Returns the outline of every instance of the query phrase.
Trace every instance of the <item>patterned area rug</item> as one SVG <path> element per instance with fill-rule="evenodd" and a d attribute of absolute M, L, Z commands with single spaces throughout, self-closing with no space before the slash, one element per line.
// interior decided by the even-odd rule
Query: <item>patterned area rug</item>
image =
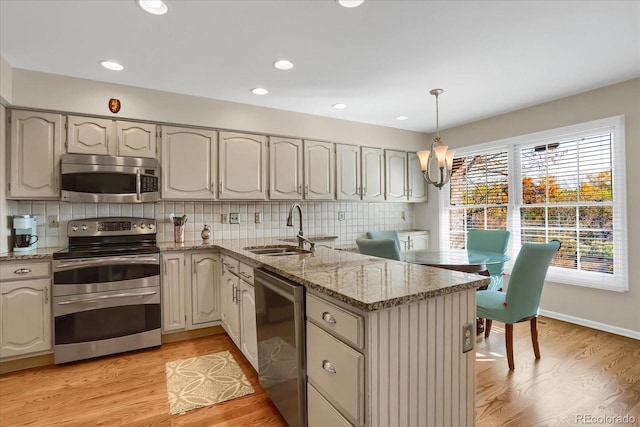
<path fill-rule="evenodd" d="M 167 389 L 170 408 L 170 414 L 179 414 L 187 411 L 255 393 L 247 378 L 228 350 L 214 354 L 175 361 L 166 363 Z"/>

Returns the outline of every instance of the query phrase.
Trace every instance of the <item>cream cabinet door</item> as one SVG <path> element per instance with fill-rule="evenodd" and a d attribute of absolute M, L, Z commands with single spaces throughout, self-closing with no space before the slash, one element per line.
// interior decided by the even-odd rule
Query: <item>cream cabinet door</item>
<path fill-rule="evenodd" d="M 217 132 L 209 130 L 163 126 L 162 131 L 160 160 L 162 168 L 161 183 L 161 199 L 214 200 L 216 184 L 216 176 L 215 171 L 217 147 Z"/>
<path fill-rule="evenodd" d="M 220 290 L 221 300 L 221 316 L 222 326 L 238 348 L 241 346 L 240 339 L 240 307 L 238 301 L 238 292 L 239 278 L 233 274 L 226 268 L 222 267 L 223 273 L 221 277 L 221 286 Z"/>
<path fill-rule="evenodd" d="M 385 169 L 384 150 L 379 148 L 363 147 L 361 149 L 362 175 L 362 199 L 368 201 L 384 201 L 385 177 Z"/>
<path fill-rule="evenodd" d="M 254 287 L 244 280 L 239 280 L 239 300 L 241 316 L 241 320 L 240 324 L 241 328 L 240 334 L 241 338 L 241 344 L 240 348 L 242 352 L 257 372 L 258 368 L 257 340 L 256 319 L 256 309 Z"/>
<path fill-rule="evenodd" d="M 310 200 L 333 200 L 335 191 L 335 161 L 334 144 L 325 142 L 308 141 L 304 141 L 304 174 L 305 178 L 304 191 L 304 198 Z"/>
<path fill-rule="evenodd" d="M 424 180 L 420 162 L 417 154 L 413 152 L 407 153 L 408 177 L 408 200 L 411 202 L 426 202 L 427 200 L 428 190 L 426 181 Z"/>
<path fill-rule="evenodd" d="M 218 271 L 220 262 L 218 254 L 210 253 L 192 253 L 191 258 L 192 269 L 191 278 L 191 319 L 192 325 L 197 325 L 220 320 L 220 292 L 219 273 Z"/>
<path fill-rule="evenodd" d="M 388 201 L 407 201 L 407 169 L 406 152 L 402 151 L 389 150 L 385 150 L 386 187 L 386 195 L 385 199 Z"/>
<path fill-rule="evenodd" d="M 72 116 L 67 116 L 67 132 L 66 153 L 101 155 L 110 155 L 112 150 L 111 144 L 115 145 L 117 141 L 113 138 L 114 130 L 114 124 L 113 120 L 88 117 Z"/>
<path fill-rule="evenodd" d="M 50 287 L 51 280 L 47 278 L 30 280 L 5 282 L 0 284 L 0 357 L 17 356 L 36 352 L 52 350 Z"/>
<path fill-rule="evenodd" d="M 115 155 L 121 156 L 138 157 L 156 158 L 157 153 L 156 144 L 156 125 L 154 124 L 132 122 L 120 121 L 116 121 L 116 127 L 117 143 Z"/>
<path fill-rule="evenodd" d="M 277 200 L 300 200 L 302 196 L 303 162 L 302 140 L 271 137 L 269 139 L 269 155 L 270 159 L 269 180 L 270 185 L 269 192 L 270 199 Z"/>
<path fill-rule="evenodd" d="M 231 199 L 260 200 L 266 199 L 267 165 L 266 140 L 265 136 L 225 132 L 220 132 L 219 159 L 219 198 L 224 200 Z"/>
<path fill-rule="evenodd" d="M 340 200 L 360 200 L 361 196 L 361 188 L 360 177 L 361 173 L 360 150 L 358 146 L 341 144 L 336 144 L 336 198 Z"/>
<path fill-rule="evenodd" d="M 183 253 L 164 253 L 162 256 L 162 275 L 161 279 L 162 293 L 162 328 L 164 332 L 185 329 L 186 325 L 185 298 L 185 276 L 184 272 L 185 260 Z"/>
<path fill-rule="evenodd" d="M 10 111 L 11 119 L 11 129 L 9 195 L 11 198 L 28 199 L 60 199 L 59 181 L 60 173 L 60 161 L 63 126 L 62 116 L 58 114 L 14 110 Z"/>

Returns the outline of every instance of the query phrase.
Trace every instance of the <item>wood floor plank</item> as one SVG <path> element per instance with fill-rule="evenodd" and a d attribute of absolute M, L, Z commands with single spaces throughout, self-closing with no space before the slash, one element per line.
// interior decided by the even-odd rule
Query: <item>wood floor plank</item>
<path fill-rule="evenodd" d="M 41 367 L 0 375 L 0 426 L 76 427 L 95 426 L 275 426 L 287 425 L 258 383 L 257 375 L 248 362 L 226 335 L 220 334 L 181 342 L 163 344 L 160 348 L 144 350 L 58 366 Z M 515 371 L 510 372 L 507 366 L 503 325 L 495 321 L 489 338 L 478 337 L 476 348 L 476 418 L 478 427 L 566 426 L 579 425 L 577 415 L 635 417 L 634 427 L 640 427 L 640 341 L 545 318 L 540 318 L 538 329 L 541 359 L 535 360 L 527 322 L 514 325 L 514 347 Z M 166 387 L 165 362 L 213 353 L 225 350 L 230 351 L 245 373 L 255 390 L 255 394 L 177 415 L 170 415 Z"/>

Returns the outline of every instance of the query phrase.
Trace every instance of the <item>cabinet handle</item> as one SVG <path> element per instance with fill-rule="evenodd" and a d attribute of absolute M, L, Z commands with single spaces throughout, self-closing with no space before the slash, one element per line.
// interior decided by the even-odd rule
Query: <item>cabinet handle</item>
<path fill-rule="evenodd" d="M 49 300 L 49 290 L 47 285 L 44 290 L 44 303 L 47 304 L 48 304 Z"/>
<path fill-rule="evenodd" d="M 232 285 L 232 300 L 235 304 L 236 302 L 236 286 L 234 285 Z"/>
<path fill-rule="evenodd" d="M 14 271 L 15 274 L 26 274 L 31 273 L 32 270 L 28 268 L 21 268 Z"/>
<path fill-rule="evenodd" d="M 233 265 L 229 264 L 223 262 L 223 265 L 227 267 L 230 271 L 232 271 L 236 268 Z"/>
<path fill-rule="evenodd" d="M 236 304 L 239 304 L 240 296 L 240 291 L 239 287 L 236 287 Z"/>
<path fill-rule="evenodd" d="M 211 191 L 214 195 L 215 193 L 215 182 L 212 182 L 211 185 Z"/>
<path fill-rule="evenodd" d="M 324 312 L 322 315 L 323 320 L 328 323 L 333 324 L 337 323 L 335 318 L 332 314 L 328 312 Z"/>
<path fill-rule="evenodd" d="M 219 195 L 222 194 L 223 190 L 221 189 L 223 188 L 222 185 L 222 181 L 220 181 L 219 184 Z"/>
<path fill-rule="evenodd" d="M 364 198 L 367 194 L 367 192 L 366 187 L 363 187 L 363 196 Z"/>
<path fill-rule="evenodd" d="M 335 367 L 332 363 L 327 360 L 324 360 L 322 364 L 323 369 L 329 373 L 332 374 L 336 374 L 337 372 Z"/>
<path fill-rule="evenodd" d="M 197 275 L 196 264 L 196 260 L 193 260 L 193 274 L 196 275 Z"/>
<path fill-rule="evenodd" d="M 300 194 L 302 194 L 302 184 L 299 184 L 298 187 L 297 193 Z"/>
<path fill-rule="evenodd" d="M 245 278 L 250 279 L 252 278 L 252 275 L 248 275 L 243 272 L 239 272 L 239 274 Z"/>
<path fill-rule="evenodd" d="M 308 195 L 309 193 L 309 185 L 307 185 L 309 184 L 305 185 L 305 195 Z"/>

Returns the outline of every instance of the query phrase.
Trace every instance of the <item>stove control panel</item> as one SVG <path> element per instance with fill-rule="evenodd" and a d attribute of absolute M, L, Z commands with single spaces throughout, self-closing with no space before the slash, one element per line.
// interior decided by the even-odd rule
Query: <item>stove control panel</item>
<path fill-rule="evenodd" d="M 79 236 L 131 235 L 148 234 L 156 234 L 156 220 L 147 218 L 115 217 L 105 217 L 101 218 L 92 218 L 68 221 L 68 237 Z"/>

